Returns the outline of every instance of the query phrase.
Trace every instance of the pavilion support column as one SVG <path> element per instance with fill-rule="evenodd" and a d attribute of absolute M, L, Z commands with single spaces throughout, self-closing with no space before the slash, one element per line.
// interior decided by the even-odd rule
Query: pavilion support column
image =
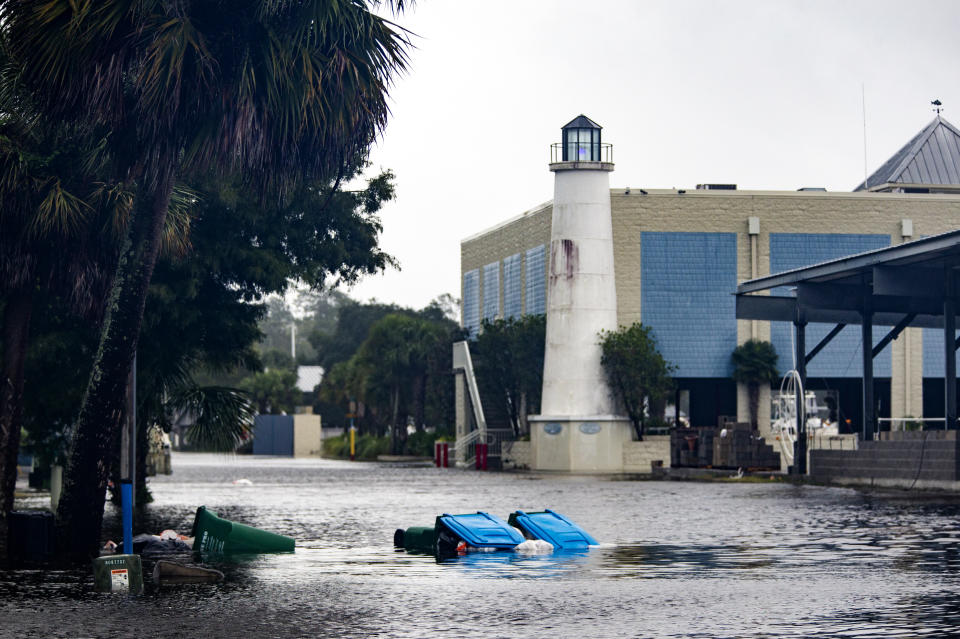
<path fill-rule="evenodd" d="M 807 471 L 807 437 L 805 408 L 806 374 L 806 360 L 805 329 L 807 324 L 803 310 L 798 308 L 798 316 L 794 323 L 796 336 L 795 343 L 795 359 L 800 383 L 796 389 L 797 415 L 797 423 L 796 427 L 797 435 L 794 447 L 794 459 L 793 472 L 797 475 L 805 475 Z"/>
<path fill-rule="evenodd" d="M 873 356 L 873 314 L 869 298 L 869 292 L 865 296 L 864 309 L 861 314 L 862 318 L 861 329 L 861 339 L 862 365 L 863 369 L 862 376 L 862 441 L 874 440 L 876 429 L 876 419 L 874 395 Z"/>
<path fill-rule="evenodd" d="M 944 324 L 945 372 L 945 426 L 949 431 L 957 428 L 956 362 L 956 309 L 954 273 L 952 266 L 948 266 L 945 270 Z"/>

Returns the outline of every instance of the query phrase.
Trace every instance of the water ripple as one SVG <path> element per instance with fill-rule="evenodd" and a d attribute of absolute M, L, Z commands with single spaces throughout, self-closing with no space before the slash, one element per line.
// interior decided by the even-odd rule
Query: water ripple
<path fill-rule="evenodd" d="M 155 501 L 137 523 L 138 530 L 189 529 L 196 506 L 203 505 L 225 517 L 295 537 L 298 550 L 293 554 L 209 560 L 228 577 L 220 586 L 153 587 L 137 600 L 93 594 L 90 571 L 0 570 L 0 636 L 37 637 L 130 636 L 133 629 L 149 636 L 178 637 L 294 636 L 381 637 L 594 637 L 909 637 L 950 635 L 960 624 L 960 502 L 948 496 L 934 499 L 832 488 L 770 484 L 640 482 L 532 474 L 495 474 L 322 460 L 175 455 L 174 475 L 151 480 Z M 438 513 L 484 510 L 505 517 L 514 509 L 535 510 L 550 506 L 576 520 L 604 543 L 588 551 L 537 556 L 508 553 L 470 554 L 438 562 L 434 557 L 394 551 L 391 541 L 394 528 L 432 524 Z M 111 507 L 104 522 L 109 535 L 117 535 L 120 519 Z M 34 497 L 17 507 L 40 506 Z"/>

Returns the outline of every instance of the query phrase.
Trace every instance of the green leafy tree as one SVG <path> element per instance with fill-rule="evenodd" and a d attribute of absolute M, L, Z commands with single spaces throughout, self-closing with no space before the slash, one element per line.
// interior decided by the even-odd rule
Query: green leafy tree
<path fill-rule="evenodd" d="M 275 296 L 267 301 L 268 311 L 266 318 L 259 324 L 264 335 L 258 348 L 265 359 L 270 353 L 282 353 L 289 356 L 291 352 L 291 331 L 295 331 L 296 355 L 296 364 L 314 365 L 319 363 L 319 357 L 310 340 L 315 333 L 331 334 L 335 331 L 339 309 L 345 303 L 349 302 L 349 297 L 337 290 L 316 291 L 312 289 L 295 288 L 292 296 L 289 292 L 285 297 Z"/>
<path fill-rule="evenodd" d="M 280 369 L 272 369 L 252 375 L 241 382 L 240 387 L 249 395 L 256 406 L 260 414 L 267 414 L 292 413 L 300 397 L 300 392 L 296 387 L 297 377 L 294 371 Z"/>
<path fill-rule="evenodd" d="M 162 231 L 177 174 L 210 167 L 238 167 L 265 186 L 303 173 L 336 178 L 365 150 L 387 119 L 386 88 L 393 73 L 405 67 L 405 36 L 361 2 L 270 3 L 253 1 L 174 3 L 158 0 L 133 3 L 117 0 L 83 4 L 68 0 L 13 0 L 0 6 L 0 22 L 14 53 L 24 62 L 23 75 L 45 113 L 111 128 L 110 146 L 133 193 L 131 216 L 107 307 L 95 364 L 81 410 L 58 513 L 58 528 L 65 552 L 80 557 L 94 552 L 99 532 L 106 475 L 103 462 L 120 427 L 124 386 L 136 348 L 148 288 L 159 251 Z"/>
<path fill-rule="evenodd" d="M 404 450 L 408 423 L 412 420 L 418 432 L 423 432 L 428 424 L 443 426 L 450 422 L 452 401 L 449 382 L 452 354 L 451 343 L 460 336 L 459 328 L 450 319 L 433 319 L 432 311 L 426 310 L 418 312 L 407 310 L 387 314 L 374 323 L 354 354 L 347 360 L 336 363 L 330 368 L 321 385 L 319 395 L 321 400 L 339 405 L 346 410 L 354 402 L 362 429 L 377 433 L 389 430 L 393 451 L 398 454 Z"/>
<path fill-rule="evenodd" d="M 406 428 L 412 394 L 411 381 L 417 373 L 419 355 L 417 342 L 422 328 L 415 319 L 400 313 L 391 313 L 376 322 L 370 329 L 367 338 L 357 351 L 358 360 L 366 374 L 364 396 L 383 408 L 388 418 L 394 454 L 400 454 L 406 435 Z"/>
<path fill-rule="evenodd" d="M 484 321 L 473 348 L 478 381 L 492 396 L 500 399 L 505 407 L 515 434 L 519 436 L 529 430 L 526 420 L 527 414 L 536 414 L 539 410 L 542 388 L 542 378 L 545 344 L 545 315 L 526 315 L 519 318 L 500 319 L 492 321 Z"/>
<path fill-rule="evenodd" d="M 346 426 L 348 422 L 347 414 L 352 412 L 355 416 L 353 424 L 361 434 L 366 433 L 381 435 L 380 426 L 373 411 L 368 411 L 364 403 L 366 379 L 366 372 L 356 356 L 335 364 L 331 368 L 326 370 L 318 390 L 319 407 L 324 424 L 341 424 Z"/>
<path fill-rule="evenodd" d="M 778 379 L 777 362 L 778 356 L 774 347 L 770 342 L 754 339 L 750 339 L 735 348 L 731 354 L 733 365 L 733 376 L 734 381 L 747 385 L 751 428 L 757 431 L 760 391 L 761 384 L 769 385 Z"/>
<path fill-rule="evenodd" d="M 601 363 L 612 392 L 623 405 L 634 427 L 638 439 L 642 440 L 647 422 L 650 418 L 650 407 L 663 403 L 675 387 L 671 374 L 675 368 L 660 355 L 650 328 L 634 322 L 630 327 L 621 327 L 616 331 L 602 331 L 600 335 L 602 352 Z"/>
<path fill-rule="evenodd" d="M 314 331 L 309 338 L 318 355 L 320 365 L 328 372 L 337 363 L 349 360 L 359 349 L 368 336 L 372 326 L 385 316 L 394 313 L 412 313 L 393 305 L 374 303 L 364 304 L 350 300 L 345 302 L 338 310 L 336 327 L 332 333 Z"/>

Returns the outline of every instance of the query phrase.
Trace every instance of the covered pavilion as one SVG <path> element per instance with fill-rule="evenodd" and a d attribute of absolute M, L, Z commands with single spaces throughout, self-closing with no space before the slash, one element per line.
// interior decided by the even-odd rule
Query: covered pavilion
<path fill-rule="evenodd" d="M 956 376 L 958 273 L 960 266 L 960 230 L 938 235 L 746 281 L 736 288 L 736 319 L 792 322 L 795 332 L 794 349 L 797 372 L 804 388 L 807 364 L 848 325 L 860 327 L 862 362 L 863 408 L 859 450 L 878 451 L 880 447 L 863 444 L 878 439 L 878 423 L 874 398 L 873 359 L 907 327 L 936 328 L 944 331 L 945 379 L 945 430 L 955 432 L 941 439 L 953 448 L 952 463 L 939 465 L 938 478 L 955 484 L 960 477 L 956 447 L 957 411 L 957 391 Z M 798 417 L 795 473 L 806 473 L 806 428 Z M 817 344 L 808 350 L 805 339 L 805 328 L 810 323 L 834 324 L 833 329 Z M 870 471 L 863 454 L 845 456 L 854 459 L 859 472 Z M 873 326 L 889 327 L 889 332 L 875 344 L 873 336 Z M 814 451 L 818 453 L 859 453 L 855 451 Z"/>

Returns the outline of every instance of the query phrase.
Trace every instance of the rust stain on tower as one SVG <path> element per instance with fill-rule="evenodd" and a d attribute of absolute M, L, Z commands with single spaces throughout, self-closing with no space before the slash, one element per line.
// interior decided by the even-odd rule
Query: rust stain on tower
<path fill-rule="evenodd" d="M 572 279 L 578 267 L 579 257 L 578 246 L 572 239 L 563 239 L 551 243 L 551 256 L 550 279 L 552 282 L 561 277 L 568 280 Z"/>

